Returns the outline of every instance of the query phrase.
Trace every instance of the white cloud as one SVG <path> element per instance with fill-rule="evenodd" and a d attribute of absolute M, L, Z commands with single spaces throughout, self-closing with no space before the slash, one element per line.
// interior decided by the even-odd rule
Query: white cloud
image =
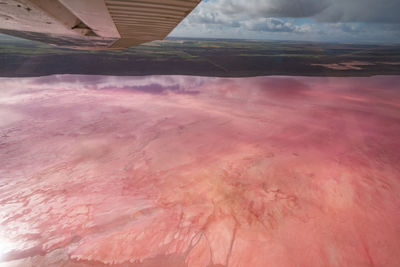
<path fill-rule="evenodd" d="M 308 25 L 303 25 L 301 26 L 295 25 L 289 22 L 285 22 L 284 20 L 275 18 L 261 18 L 257 19 L 247 20 L 241 23 L 242 26 L 248 30 L 252 31 L 269 32 L 291 32 L 302 33 L 306 32 L 310 30 L 310 26 Z"/>

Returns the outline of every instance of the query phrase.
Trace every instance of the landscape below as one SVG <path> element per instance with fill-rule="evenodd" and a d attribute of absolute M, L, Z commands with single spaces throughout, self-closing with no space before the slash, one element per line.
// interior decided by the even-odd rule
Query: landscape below
<path fill-rule="evenodd" d="M 14 38 L 6 38 L 0 39 L 0 77 L 31 77 L 55 74 L 84 74 L 130 76 L 157 75 L 188 75 L 218 77 L 241 77 L 275 75 L 302 76 L 361 76 L 384 75 L 400 75 L 400 45 L 371 45 L 267 41 L 225 40 L 171 39 L 163 41 L 158 41 L 120 51 L 91 51 L 63 49 L 37 42 L 33 42 Z"/>

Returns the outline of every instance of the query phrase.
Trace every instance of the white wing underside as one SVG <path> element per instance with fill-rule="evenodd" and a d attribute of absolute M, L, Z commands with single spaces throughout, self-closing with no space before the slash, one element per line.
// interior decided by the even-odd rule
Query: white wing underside
<path fill-rule="evenodd" d="M 121 49 L 151 41 L 164 39 L 198 4 L 202 0 L 1 0 L 0 5 L 0 33 L 7 34 L 60 46 L 81 49 Z"/>

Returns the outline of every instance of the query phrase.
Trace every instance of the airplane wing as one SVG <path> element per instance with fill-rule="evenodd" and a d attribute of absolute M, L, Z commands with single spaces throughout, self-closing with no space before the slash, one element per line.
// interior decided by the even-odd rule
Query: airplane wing
<path fill-rule="evenodd" d="M 164 39 L 198 4 L 202 0 L 0 0 L 0 33 L 43 42 L 58 46 L 79 49 L 121 49 L 151 41 Z"/>

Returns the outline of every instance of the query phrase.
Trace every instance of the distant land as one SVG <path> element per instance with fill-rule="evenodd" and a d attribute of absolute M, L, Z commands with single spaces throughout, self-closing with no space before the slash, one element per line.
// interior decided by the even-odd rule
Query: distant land
<path fill-rule="evenodd" d="M 121 51 L 92 51 L 63 49 L 40 43 L 13 38 L 4 38 L 0 39 L 0 77 L 27 77 L 57 74 L 81 74 L 104 75 L 136 76 L 149 75 L 188 75 L 222 77 L 239 77 L 281 75 L 310 76 L 362 76 L 385 75 L 400 75 L 400 45 L 372 45 L 274 41 L 228 40 L 182 39 L 171 38 L 164 41 L 158 41 L 134 47 Z"/>

